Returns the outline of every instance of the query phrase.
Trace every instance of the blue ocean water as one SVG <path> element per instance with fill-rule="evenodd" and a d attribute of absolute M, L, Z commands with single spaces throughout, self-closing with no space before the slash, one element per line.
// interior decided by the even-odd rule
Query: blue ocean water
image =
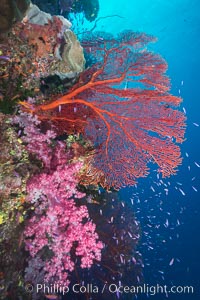
<path fill-rule="evenodd" d="M 99 20 L 97 29 L 111 32 L 115 34 L 124 29 L 146 32 L 159 38 L 156 44 L 149 46 L 153 51 L 160 54 L 168 63 L 169 67 L 167 73 L 171 79 L 171 93 L 183 98 L 181 109 L 186 111 L 187 121 L 186 141 L 181 145 L 183 162 L 176 175 L 160 182 L 154 172 L 147 178 L 140 180 L 137 187 L 122 189 L 121 196 L 128 201 L 132 198 L 134 203 L 133 208 L 140 223 L 143 234 L 139 248 L 143 256 L 145 282 L 150 285 L 163 284 L 170 286 L 193 286 L 195 293 L 187 294 L 159 294 L 149 297 L 153 299 L 171 299 L 196 300 L 200 299 L 200 233 L 200 156 L 199 152 L 200 146 L 200 110 L 199 87 L 200 77 L 199 73 L 200 67 L 199 51 L 200 47 L 199 33 L 200 29 L 200 2 L 196 0 L 142 0 L 138 1 L 134 0 L 100 0 L 100 10 L 99 17 L 114 16 Z M 138 299 L 147 299 L 148 295 L 138 295 Z"/>

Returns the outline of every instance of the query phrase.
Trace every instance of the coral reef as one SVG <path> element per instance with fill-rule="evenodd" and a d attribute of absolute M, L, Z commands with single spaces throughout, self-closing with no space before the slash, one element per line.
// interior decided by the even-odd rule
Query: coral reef
<path fill-rule="evenodd" d="M 75 81 L 78 73 L 84 69 L 85 62 L 82 48 L 75 35 L 69 29 L 70 23 L 62 17 L 52 17 L 48 18 L 46 16 L 35 18 L 39 14 L 34 14 L 35 19 L 31 18 L 31 11 L 35 6 L 31 5 L 29 10 L 23 21 L 15 24 L 9 34 L 3 38 L 0 48 L 0 80 L 0 88 L 2 101 L 0 103 L 0 109 L 5 113 L 10 113 L 15 105 L 18 99 L 24 99 L 30 96 L 41 96 L 40 87 L 45 78 L 51 76 L 55 75 L 59 77 L 61 82 L 57 89 L 61 91 L 66 89 L 64 79 L 67 83 L 67 87 Z M 33 23 L 39 19 L 38 24 Z"/>
<path fill-rule="evenodd" d="M 38 284 L 72 286 L 75 282 L 81 285 L 94 284 L 101 288 L 105 285 L 105 290 L 103 294 L 87 292 L 86 295 L 69 292 L 70 299 L 116 299 L 120 293 L 110 295 L 108 288 L 109 283 L 120 285 L 137 285 L 143 282 L 141 254 L 136 250 L 140 237 L 140 229 L 133 212 L 132 206 L 118 197 L 117 189 L 127 185 L 133 185 L 139 177 L 147 176 L 149 163 L 155 162 L 163 176 L 174 174 L 181 161 L 180 149 L 177 143 L 183 143 L 185 128 L 185 115 L 176 109 L 182 100 L 169 94 L 170 84 L 169 78 L 165 74 L 168 65 L 160 56 L 146 50 L 146 45 L 155 40 L 152 36 L 126 31 L 116 37 L 102 32 L 98 33 L 83 32 L 81 44 L 70 29 L 71 23 L 61 16 L 53 16 L 42 11 L 35 5 L 23 0 L 9 1 L 2 0 L 0 7 L 7 8 L 3 16 L 0 53 L 0 154 L 0 299 L 59 299 L 59 293 L 54 294 L 38 293 L 34 287 Z M 47 10 L 62 10 L 64 16 L 79 13 L 91 22 L 97 17 L 99 6 L 98 0 L 90 1 L 64 1 L 49 0 L 40 2 L 40 7 L 48 4 Z M 27 294 L 24 287 L 27 284 L 33 287 L 33 293 Z M 133 295 L 120 295 L 120 299 L 132 299 Z M 85 69 L 85 61 L 83 50 L 87 59 L 87 68 Z"/>
<path fill-rule="evenodd" d="M 25 109 L 37 115 L 41 120 L 51 120 L 56 126 L 69 133 L 73 124 L 75 131 L 83 134 L 94 146 L 95 150 L 94 155 L 89 157 L 82 183 L 87 184 L 100 184 L 105 188 L 118 188 L 128 185 L 133 185 L 137 179 L 148 175 L 148 163 L 153 162 L 157 164 L 161 173 L 164 177 L 176 173 L 176 167 L 181 164 L 180 149 L 174 142 L 180 143 L 184 140 L 185 124 L 185 114 L 173 108 L 180 104 L 181 98 L 169 94 L 170 83 L 169 79 L 165 74 L 168 65 L 160 56 L 142 49 L 148 43 L 154 41 L 153 36 L 126 31 L 115 38 L 110 35 L 97 34 L 99 35 L 88 34 L 82 42 L 84 48 L 97 62 L 81 74 L 79 81 L 66 95 L 58 97 L 47 103 L 33 106 L 25 102 L 21 102 Z"/>
<path fill-rule="evenodd" d="M 0 280 L 1 290 L 0 299 L 15 299 L 18 293 L 23 294 L 23 286 L 22 288 L 23 275 L 22 270 L 24 269 L 26 256 L 22 250 L 22 237 L 24 226 L 24 221 L 26 218 L 30 206 L 25 202 L 26 190 L 26 183 L 30 175 L 34 173 L 37 167 L 33 165 L 29 159 L 28 153 L 20 138 L 12 127 L 8 116 L 0 114 L 0 143 L 1 147 L 0 156 Z"/>
<path fill-rule="evenodd" d="M 8 116 L 0 114 L 0 142 L 1 146 L 0 159 L 0 177 L 1 181 L 0 188 L 0 199 L 6 199 L 7 201 L 19 194 L 23 194 L 25 192 L 26 182 L 29 177 L 35 170 L 35 166 L 32 166 L 29 160 L 28 153 L 25 146 L 23 145 L 21 140 L 15 131 L 11 126 L 11 122 Z"/>

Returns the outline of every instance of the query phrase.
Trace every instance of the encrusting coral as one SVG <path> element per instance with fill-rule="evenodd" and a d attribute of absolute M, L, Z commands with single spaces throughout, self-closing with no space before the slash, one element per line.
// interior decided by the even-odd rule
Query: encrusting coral
<path fill-rule="evenodd" d="M 23 276 L 22 271 L 25 265 L 26 256 L 22 250 L 22 237 L 24 226 L 24 220 L 26 219 L 30 206 L 25 202 L 26 190 L 26 183 L 28 179 L 35 171 L 37 167 L 30 162 L 28 153 L 25 146 L 15 130 L 11 125 L 10 116 L 4 115 L 0 113 L 0 144 L 1 148 L 0 155 L 0 284 L 1 286 L 0 299 L 15 299 L 18 292 L 23 296 L 23 288 L 21 283 L 23 280 Z"/>

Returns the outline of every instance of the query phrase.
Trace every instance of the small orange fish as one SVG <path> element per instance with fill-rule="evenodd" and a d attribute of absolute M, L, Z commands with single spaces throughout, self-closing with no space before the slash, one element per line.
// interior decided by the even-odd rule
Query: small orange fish
<path fill-rule="evenodd" d="M 57 295 L 52 295 L 54 294 L 50 295 L 46 295 L 44 296 L 48 299 L 54 300 L 58 300 L 59 298 L 59 296 Z"/>

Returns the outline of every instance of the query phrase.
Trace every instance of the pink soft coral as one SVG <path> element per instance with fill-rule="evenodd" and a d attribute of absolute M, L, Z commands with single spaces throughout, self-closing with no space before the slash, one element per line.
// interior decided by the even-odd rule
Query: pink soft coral
<path fill-rule="evenodd" d="M 68 273 L 74 270 L 74 262 L 71 256 L 71 251 L 75 248 L 75 255 L 81 257 L 81 268 L 90 268 L 95 260 L 101 260 L 101 251 L 103 244 L 98 240 L 98 236 L 95 230 L 96 226 L 90 221 L 88 221 L 88 212 L 86 206 L 76 207 L 74 200 L 64 199 L 53 206 L 49 206 L 44 215 L 37 215 L 32 217 L 25 231 L 26 241 L 26 248 L 30 253 L 33 258 L 39 257 L 44 250 L 45 245 L 48 248 L 44 251 L 51 253 L 52 258 L 45 261 L 44 269 L 45 271 L 44 281 L 52 283 L 58 283 L 64 285 L 69 285 Z M 26 275 L 30 278 L 30 274 Z"/>
<path fill-rule="evenodd" d="M 12 121 L 14 124 L 18 124 L 18 126 L 20 126 L 19 136 L 21 134 L 23 129 L 23 134 L 21 138 L 27 145 L 27 150 L 31 153 L 35 154 L 39 160 L 40 159 L 43 162 L 45 167 L 50 168 L 50 164 L 52 156 L 52 149 L 50 146 L 52 141 L 56 136 L 55 132 L 52 130 L 47 130 L 46 133 L 41 133 L 39 126 L 42 122 L 38 120 L 37 116 L 34 116 L 25 112 L 20 111 L 20 114 L 14 117 Z M 33 99 L 29 98 L 29 103 L 31 103 Z"/>
<path fill-rule="evenodd" d="M 95 232 L 96 226 L 89 218 L 87 207 L 83 205 L 78 207 L 75 203 L 75 199 L 84 197 L 84 194 L 77 190 L 78 179 L 77 175 L 82 166 L 82 162 L 69 163 L 69 154 L 66 150 L 66 146 L 64 142 L 55 140 L 56 134 L 51 130 L 42 133 L 40 129 L 40 122 L 36 117 L 20 111 L 20 114 L 14 118 L 14 123 L 19 125 L 23 131 L 21 139 L 27 144 L 27 150 L 33 154 L 43 162 L 43 168 L 41 173 L 35 175 L 29 179 L 27 186 L 27 201 L 32 203 L 34 207 L 33 215 L 27 224 L 24 233 L 26 249 L 32 257 L 26 270 L 26 279 L 31 281 L 36 284 L 37 278 L 41 278 L 41 273 L 44 281 L 52 283 L 59 283 L 65 285 L 69 284 L 68 273 L 73 271 L 75 264 L 71 254 L 73 253 L 81 259 L 80 263 L 82 268 L 90 268 L 95 260 L 99 261 L 101 258 L 101 250 L 104 246 L 98 239 L 97 233 Z M 40 271 L 35 265 L 36 260 L 42 262 L 43 266 Z"/>

